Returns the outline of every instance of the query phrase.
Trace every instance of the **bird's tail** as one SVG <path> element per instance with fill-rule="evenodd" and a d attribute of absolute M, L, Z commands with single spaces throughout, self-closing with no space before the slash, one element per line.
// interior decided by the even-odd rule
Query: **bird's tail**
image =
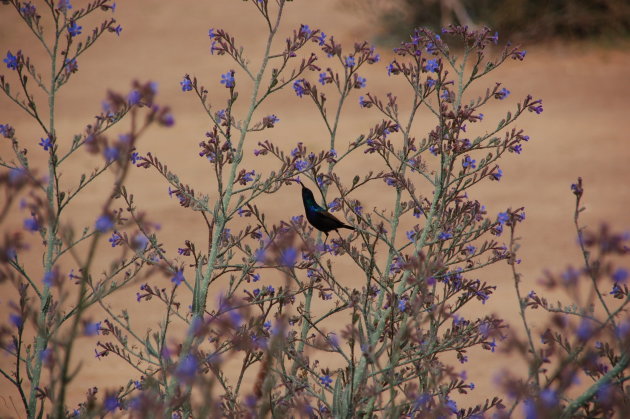
<path fill-rule="evenodd" d="M 351 230 L 356 230 L 355 227 L 344 224 L 338 228 L 343 228 Z"/>

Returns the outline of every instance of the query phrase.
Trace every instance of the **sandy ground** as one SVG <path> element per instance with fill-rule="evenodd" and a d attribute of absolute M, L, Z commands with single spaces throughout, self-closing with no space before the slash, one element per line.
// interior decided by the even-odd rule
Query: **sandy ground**
<path fill-rule="evenodd" d="M 629 148 L 627 131 L 630 55 L 627 49 L 579 45 L 532 45 L 523 63 L 511 62 L 487 79 L 487 87 L 499 80 L 513 93 L 508 100 L 490 105 L 486 115 L 497 117 L 505 104 L 515 105 L 516 99 L 530 93 L 545 100 L 543 115 L 526 114 L 519 124 L 532 137 L 521 156 L 509 155 L 503 162 L 504 179 L 474 188 L 471 194 L 485 204 L 491 214 L 524 205 L 528 219 L 521 229 L 524 289 L 534 289 L 545 267 L 558 271 L 580 262 L 572 222 L 574 199 L 568 187 L 581 175 L 586 185 L 584 224 L 594 228 L 605 221 L 618 230 L 630 230 Z M 171 106 L 177 122 L 173 129 L 153 129 L 141 140 L 140 153 L 150 151 L 163 159 L 170 169 L 201 192 L 211 172 L 198 155 L 198 143 L 210 124 L 194 96 L 181 92 L 179 82 L 185 73 L 195 74 L 219 101 L 225 101 L 224 90 L 219 84 L 220 74 L 235 66 L 224 57 L 210 56 L 207 32 L 210 27 L 223 27 L 239 38 L 249 53 L 262 45 L 262 25 L 242 2 L 184 0 L 175 2 L 138 0 L 119 4 L 115 16 L 124 28 L 121 37 L 108 36 L 79 60 L 80 71 L 60 96 L 57 122 L 62 141 L 81 131 L 97 112 L 107 89 L 127 92 L 132 79 L 157 81 L 160 101 Z M 160 237 L 170 255 L 187 239 L 203 240 L 201 217 L 182 209 L 166 195 L 167 185 L 153 173 L 137 169 L 128 184 L 139 206 L 162 225 Z M 356 40 L 371 39 L 376 35 L 370 24 L 351 10 L 340 8 L 335 0 L 296 2 L 287 10 L 284 31 L 304 23 L 333 35 L 347 46 Z M 275 113 L 281 121 L 277 128 L 264 134 L 287 151 L 299 140 L 315 150 L 326 149 L 324 128 L 304 99 L 298 101 L 290 90 L 259 114 Z M 85 337 L 75 355 L 84 363 L 67 402 L 72 406 L 82 399 L 88 387 L 115 388 L 135 376 L 123 363 L 111 357 L 97 362 L 93 357 L 94 342 Z M 522 370 L 524 365 L 518 361 L 479 351 L 470 354 L 470 363 L 461 367 L 478 386 L 471 396 L 478 401 L 497 392 L 492 380 L 503 365 Z M 508 266 L 503 263 L 480 273 L 479 278 L 498 286 L 497 294 L 485 305 L 474 309 L 500 313 L 518 329 L 514 292 Z M 18 24 L 10 7 L 0 7 L 0 53 L 22 49 L 41 59 L 42 50 L 33 47 L 29 31 Z M 0 97 L 0 123 L 11 123 L 28 145 L 33 164 L 42 166 L 46 154 L 36 145 L 42 135 L 5 97 Z M 274 221 L 302 213 L 297 188 L 285 188 L 272 199 L 262 199 L 260 205 Z M 339 137 L 342 144 L 350 141 L 377 121 L 377 116 L 353 103 L 346 108 Z M 112 308 L 130 307 L 140 315 L 138 326 L 156 328 L 161 319 L 158 305 L 135 303 L 136 285 L 117 294 Z M 90 225 L 108 184 L 106 179 L 90 188 L 70 212 L 76 226 Z M 396 84 L 386 76 L 384 68 L 392 54 L 382 47 L 382 62 L 363 71 L 368 80 L 368 90 L 382 94 Z M 11 406 L 19 401 L 7 381 L 0 381 L 0 415 L 19 416 Z M 70 184 L 96 162 L 79 156 L 63 174 Z M 338 168 L 342 177 L 365 170 L 362 154 Z M 385 206 L 392 195 L 385 183 L 372 193 L 371 205 Z M 15 295 L 6 284 L 1 284 L 0 318 L 7 319 L 7 302 Z M 10 222 L 2 225 L 3 232 L 15 229 L 25 215 L 14 208 Z M 340 273 L 353 287 L 361 284 L 345 274 L 347 265 L 340 263 Z M 102 262 L 112 255 L 104 243 L 99 250 Z M 422 137 L 431 123 L 420 121 L 417 136 Z M 11 360 L 0 354 L 0 366 L 8 369 Z M 32 255 L 32 269 L 41 269 L 41 260 Z M 10 150 L 7 144 L 0 142 L 0 153 L 6 157 Z M 105 314 L 94 310 L 93 319 L 102 319 Z"/>

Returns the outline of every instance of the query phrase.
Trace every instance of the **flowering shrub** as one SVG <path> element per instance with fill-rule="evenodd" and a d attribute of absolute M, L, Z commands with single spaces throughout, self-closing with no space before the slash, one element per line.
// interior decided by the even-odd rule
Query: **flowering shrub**
<path fill-rule="evenodd" d="M 521 294 L 515 228 L 526 218 L 523 207 L 489 215 L 482 204 L 469 196 L 469 188 L 481 182 L 500 181 L 503 173 L 497 162 L 507 153 L 520 153 L 529 138 L 515 123 L 522 115 L 543 113 L 542 101 L 527 95 L 500 120 L 489 124 L 481 109 L 490 101 L 504 100 L 511 92 L 496 82 L 479 98 L 470 98 L 470 87 L 508 61 L 522 61 L 526 51 L 509 44 L 499 47 L 498 35 L 488 29 L 473 32 L 464 27 L 446 27 L 440 35 L 421 28 L 395 50 L 395 58 L 387 64 L 367 42 L 345 48 L 329 34 L 302 24 L 282 39 L 279 28 L 286 1 L 252 0 L 268 38 L 259 62 L 249 58 L 236 38 L 221 28 L 208 30 L 210 53 L 232 57 L 235 66 L 206 80 L 187 74 L 178 82 L 182 92 L 198 99 L 211 125 L 199 147 L 200 164 L 210 165 L 215 176 L 212 194 L 204 195 L 167 168 L 168 157 L 136 152 L 136 143 L 150 125 L 173 126 L 175 121 L 168 107 L 158 105 L 156 84 L 135 82 L 126 94 L 110 92 L 95 120 L 69 140 L 56 134 L 55 97 L 78 70 L 78 57 L 108 32 L 120 36 L 122 28 L 110 17 L 88 35 L 81 25 L 85 16 L 114 11 L 112 0 L 98 0 L 79 10 L 68 1 L 48 1 L 42 11 L 29 2 L 10 0 L 8 4 L 49 52 L 49 79 L 42 77 L 25 52 L 8 50 L 0 87 L 43 131 L 38 146 L 48 153 L 47 167 L 33 167 L 18 129 L 3 121 L 0 132 L 15 156 L 1 160 L 0 182 L 7 198 L 0 213 L 2 222 L 17 201 L 30 213 L 20 230 L 8 228 L 0 245 L 0 279 L 13 284 L 20 293 L 0 331 L 0 344 L 16 362 L 1 375 L 18 390 L 26 416 L 94 416 L 123 411 L 132 416 L 200 417 L 243 416 L 373 417 L 483 417 L 487 413 L 508 416 L 520 405 L 529 417 L 609 415 L 628 404 L 624 373 L 628 366 L 627 272 L 608 261 L 611 256 L 627 253 L 626 237 L 605 230 L 591 236 L 579 228 L 578 217 L 583 189 L 581 180 L 572 187 L 577 199 L 576 222 L 586 267 L 548 278 L 547 287 L 566 286 L 574 298 L 572 307 L 555 306 L 534 292 Z M 124 182 L 137 170 L 148 169 L 185 210 L 201 214 L 208 234 L 204 243 L 185 240 L 175 256 L 166 253 L 157 224 L 139 206 Z M 445 358 L 467 363 L 469 349 L 477 346 L 494 353 L 498 346 L 517 349 L 532 363 L 528 377 L 504 377 L 510 403 L 497 396 L 483 403 L 459 406 L 453 396 L 473 391 L 475 384 Z M 261 114 L 260 107 L 271 97 L 288 90 L 295 94 L 293 100 L 310 102 L 322 121 L 327 142 L 312 150 L 302 143 L 289 146 L 261 140 L 251 156 L 245 146 L 255 133 L 271 130 L 283 120 L 281 114 Z M 325 208 L 345 219 L 356 230 L 325 239 L 301 216 L 289 217 L 276 224 L 268 221 L 259 199 L 300 181 L 313 185 Z M 138 374 L 99 389 L 93 386 L 80 406 L 67 406 L 67 387 L 79 372 L 72 368 L 73 350 L 83 336 L 100 335 L 94 354 L 105 363 L 115 356 L 128 363 Z M 525 339 L 506 340 L 505 322 L 482 309 L 496 288 L 476 278 L 479 271 L 502 260 L 512 265 Z M 65 210 L 106 171 L 114 178 L 91 225 L 77 227 Z M 158 331 L 138 330 L 126 309 L 116 312 L 108 302 L 132 288 L 140 305 L 156 299 L 164 309 Z M 370 130 L 345 143 L 337 134 L 345 106 L 360 106 L 374 121 Z M 382 65 L 384 77 L 399 78 L 404 90 L 382 97 L 365 90 L 370 84 L 361 71 L 368 65 Z M 73 183 L 61 176 L 74 155 L 85 152 L 100 156 L 100 165 Z M 367 174 L 346 180 L 337 169 L 351 154 L 378 159 L 380 166 Z M 26 233 L 42 236 L 43 278 L 36 279 L 37 268 L 25 263 Z M 551 323 L 538 344 L 525 313 L 539 307 L 552 313 Z M 381 181 L 391 189 L 392 201 L 381 207 L 359 200 L 359 195 Z M 111 260 L 104 272 L 94 267 L 98 242 L 123 249 L 122 256 Z M 345 286 L 335 264 L 342 260 L 352 263 L 363 283 L 359 289 Z M 419 116 L 432 119 L 434 128 L 424 134 L 417 126 Z M 613 279 L 613 304 L 601 287 L 608 277 Z M 575 377 L 583 373 L 594 381 L 589 388 L 579 387 Z M 101 308 L 104 318 L 96 322 L 86 311 L 93 306 Z M 113 139 L 107 130 L 128 123 L 124 133 Z M 463 306 L 476 306 L 478 317 L 464 318 Z M 251 167 L 259 159 L 273 169 L 266 172 Z M 575 340 L 555 330 L 574 326 Z M 592 292 L 576 292 L 584 276 Z M 159 275 L 171 279 L 168 288 L 156 284 Z M 44 20 L 55 27 L 52 38 L 45 32 Z M 240 365 L 234 375 L 228 372 L 227 363 Z M 248 101 L 244 110 L 234 107 L 237 100 Z M 452 38 L 463 50 L 449 49 Z M 40 88 L 47 101 L 31 93 Z M 79 268 L 66 272 L 64 262 Z"/>

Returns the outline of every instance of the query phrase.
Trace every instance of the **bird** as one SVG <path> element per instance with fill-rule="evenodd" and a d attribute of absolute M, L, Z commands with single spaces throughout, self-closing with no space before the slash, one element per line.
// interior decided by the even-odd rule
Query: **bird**
<path fill-rule="evenodd" d="M 312 191 L 305 187 L 303 183 L 300 180 L 299 182 L 302 187 L 302 197 L 307 219 L 312 226 L 325 234 L 327 239 L 330 231 L 335 231 L 339 234 L 337 229 L 342 228 L 355 230 L 355 228 L 342 222 L 324 208 L 317 204 Z"/>

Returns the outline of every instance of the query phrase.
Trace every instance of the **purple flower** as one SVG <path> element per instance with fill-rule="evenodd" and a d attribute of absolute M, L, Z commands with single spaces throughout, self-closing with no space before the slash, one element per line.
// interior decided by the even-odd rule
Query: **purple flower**
<path fill-rule="evenodd" d="M 503 88 L 495 94 L 495 98 L 502 100 L 509 96 L 510 92 L 510 91 L 505 88 Z"/>
<path fill-rule="evenodd" d="M 48 137 L 46 138 L 41 138 L 40 141 L 39 145 L 46 151 L 47 151 L 52 148 L 53 144 L 51 139 Z"/>
<path fill-rule="evenodd" d="M 13 128 L 8 124 L 0 124 L 0 134 L 4 136 L 5 138 L 9 138 L 12 136 L 13 132 Z"/>
<path fill-rule="evenodd" d="M 318 36 L 315 38 L 318 42 L 319 47 L 320 46 L 324 45 L 326 37 L 326 35 L 324 32 L 320 32 Z"/>
<path fill-rule="evenodd" d="M 432 60 L 428 60 L 425 66 L 425 71 L 429 72 L 433 72 L 437 73 L 439 69 L 439 63 L 437 59 L 430 59 Z"/>
<path fill-rule="evenodd" d="M 108 162 L 111 162 L 118 159 L 119 155 L 119 150 L 115 147 L 106 147 L 103 153 L 105 158 Z"/>
<path fill-rule="evenodd" d="M 328 207 L 331 212 L 335 212 L 340 210 L 341 208 L 341 201 L 337 198 L 328 204 Z"/>
<path fill-rule="evenodd" d="M 628 278 L 629 274 L 627 270 L 623 268 L 619 268 L 612 274 L 612 278 L 615 283 L 619 283 L 619 282 L 623 283 L 626 282 L 627 278 Z"/>
<path fill-rule="evenodd" d="M 453 236 L 452 234 L 444 231 L 438 235 L 438 239 L 441 240 L 447 240 L 452 238 Z"/>
<path fill-rule="evenodd" d="M 309 164 L 307 161 L 303 160 L 297 160 L 294 164 L 295 169 L 299 171 L 304 171 L 307 167 L 308 169 Z"/>
<path fill-rule="evenodd" d="M 82 33 L 82 26 L 80 26 L 74 21 L 72 21 L 70 25 L 69 27 L 68 25 L 68 30 L 69 34 L 73 37 L 78 35 Z"/>
<path fill-rule="evenodd" d="M 255 282 L 259 281 L 260 279 L 260 274 L 253 274 L 252 277 L 252 281 Z"/>
<path fill-rule="evenodd" d="M 226 88 L 232 88 L 235 86 L 234 71 L 230 71 L 226 73 L 221 75 L 221 84 L 224 84 Z"/>
<path fill-rule="evenodd" d="M 23 225 L 25 230 L 32 232 L 35 232 L 39 230 L 39 225 L 35 217 L 31 217 L 24 220 Z"/>
<path fill-rule="evenodd" d="M 34 5 L 33 6 L 29 0 L 28 2 L 24 3 L 20 9 L 20 11 L 24 17 L 31 18 L 35 16 L 36 14 L 36 9 Z"/>
<path fill-rule="evenodd" d="M 285 266 L 291 267 L 295 265 L 296 259 L 297 261 L 298 252 L 295 248 L 291 247 L 284 249 L 281 256 L 281 263 Z"/>
<path fill-rule="evenodd" d="M 18 329 L 22 329 L 21 328 L 23 325 L 24 321 L 21 315 L 12 313 L 12 314 L 9 315 L 9 319 L 11 324 Z"/>
<path fill-rule="evenodd" d="M 133 106 L 133 105 L 137 105 L 140 101 L 142 97 L 141 93 L 138 90 L 134 89 L 129 93 L 128 100 L 129 104 Z"/>
<path fill-rule="evenodd" d="M 332 379 L 329 375 L 324 375 L 326 376 L 320 377 L 320 380 L 321 384 L 327 387 L 329 387 L 333 380 Z"/>
<path fill-rule="evenodd" d="M 74 73 L 78 71 L 78 64 L 75 58 L 71 58 L 73 59 L 66 59 L 64 65 L 64 70 L 69 73 Z"/>
<path fill-rule="evenodd" d="M 321 72 L 319 76 L 319 83 L 320 83 L 324 86 L 327 80 L 327 73 L 325 72 Z"/>
<path fill-rule="evenodd" d="M 118 398 L 114 395 L 110 395 L 106 397 L 104 401 L 103 406 L 108 412 L 112 412 L 116 410 L 120 405 Z"/>
<path fill-rule="evenodd" d="M 370 101 L 368 101 L 364 100 L 364 96 L 360 96 L 359 101 L 359 103 L 360 107 L 365 108 L 369 107 L 371 105 Z"/>
<path fill-rule="evenodd" d="M 311 35 L 312 31 L 309 26 L 309 25 L 302 24 L 300 27 L 300 34 L 304 34 L 305 36 L 309 36 Z"/>
<path fill-rule="evenodd" d="M 471 157 L 467 155 L 462 162 L 462 166 L 465 168 L 469 168 L 474 169 L 476 168 L 476 160 L 472 159 Z"/>
<path fill-rule="evenodd" d="M 394 63 L 392 62 L 386 67 L 387 69 L 388 76 L 391 76 L 392 72 L 395 70 Z"/>
<path fill-rule="evenodd" d="M 192 382 L 195 378 L 198 372 L 198 362 L 195 356 L 189 353 L 183 360 L 181 360 L 174 374 L 182 381 L 188 383 Z"/>
<path fill-rule="evenodd" d="M 70 2 L 70 0 L 59 0 L 57 8 L 60 10 L 69 10 L 73 8 Z"/>
<path fill-rule="evenodd" d="M 254 180 L 255 171 L 253 170 L 249 172 L 247 172 L 245 173 L 242 178 L 243 182 L 248 183 L 246 182 L 250 182 Z"/>
<path fill-rule="evenodd" d="M 216 35 L 214 31 L 214 28 L 210 28 L 208 32 L 208 35 L 210 39 L 216 38 L 215 37 Z"/>
<path fill-rule="evenodd" d="M 592 337 L 594 330 L 593 331 L 593 326 L 590 320 L 583 318 L 581 322 L 576 331 L 576 333 L 578 337 L 581 341 L 586 341 L 590 338 Z"/>
<path fill-rule="evenodd" d="M 108 240 L 111 244 L 112 247 L 116 247 L 116 246 L 121 244 L 121 241 L 122 237 L 116 232 L 114 232 L 110 238 Z"/>
<path fill-rule="evenodd" d="M 398 307 L 399 311 L 404 312 L 406 308 L 406 300 L 402 299 L 398 301 Z"/>
<path fill-rule="evenodd" d="M 520 154 L 522 151 L 522 146 L 519 144 L 515 144 L 517 145 L 513 146 L 511 150 L 517 154 Z"/>
<path fill-rule="evenodd" d="M 132 164 L 136 164 L 140 156 L 138 152 L 132 152 L 129 157 Z"/>
<path fill-rule="evenodd" d="M 489 175 L 491 180 L 494 180 L 499 181 L 503 175 L 503 171 L 498 167 L 497 166 L 497 170 L 491 174 Z"/>
<path fill-rule="evenodd" d="M 171 279 L 171 282 L 178 286 L 185 280 L 185 278 L 183 274 L 183 269 L 179 270 L 177 270 L 175 274 Z"/>
<path fill-rule="evenodd" d="M 92 322 L 88 322 L 84 324 L 84 335 L 87 336 L 91 336 L 98 335 L 100 331 L 101 327 L 101 322 L 97 322 L 91 323 Z"/>
<path fill-rule="evenodd" d="M 117 25 L 114 29 L 114 33 L 115 32 L 117 36 L 120 36 L 121 31 L 122 33 L 122 29 L 123 29 L 121 25 Z"/>
<path fill-rule="evenodd" d="M 355 58 L 352 56 L 347 56 L 345 60 L 345 66 L 349 68 L 351 68 L 355 66 L 356 62 L 355 63 Z"/>
<path fill-rule="evenodd" d="M 500 212 L 497 217 L 497 221 L 502 225 L 508 221 L 509 221 L 509 214 L 506 212 Z"/>
<path fill-rule="evenodd" d="M 359 76 L 357 78 L 357 82 L 358 88 L 365 88 L 366 86 L 366 78 Z"/>
<path fill-rule="evenodd" d="M 496 45 L 498 42 L 498 32 L 494 32 L 496 33 L 494 35 L 489 37 L 488 39 L 493 43 Z"/>
<path fill-rule="evenodd" d="M 300 97 L 307 93 L 305 85 L 304 86 L 305 79 L 298 79 L 300 80 L 296 80 L 293 84 L 293 88 L 297 96 Z"/>
<path fill-rule="evenodd" d="M 114 224 L 112 220 L 109 215 L 101 215 L 97 220 L 95 224 L 95 229 L 102 233 L 106 232 L 114 227 Z"/>
<path fill-rule="evenodd" d="M 6 57 L 3 61 L 7 66 L 7 68 L 11 69 L 16 70 L 18 65 L 18 61 L 17 57 L 13 55 L 10 51 L 8 51 Z"/>
<path fill-rule="evenodd" d="M 184 91 L 190 91 L 193 89 L 191 80 L 187 77 L 185 77 L 180 83 L 183 92 Z"/>

